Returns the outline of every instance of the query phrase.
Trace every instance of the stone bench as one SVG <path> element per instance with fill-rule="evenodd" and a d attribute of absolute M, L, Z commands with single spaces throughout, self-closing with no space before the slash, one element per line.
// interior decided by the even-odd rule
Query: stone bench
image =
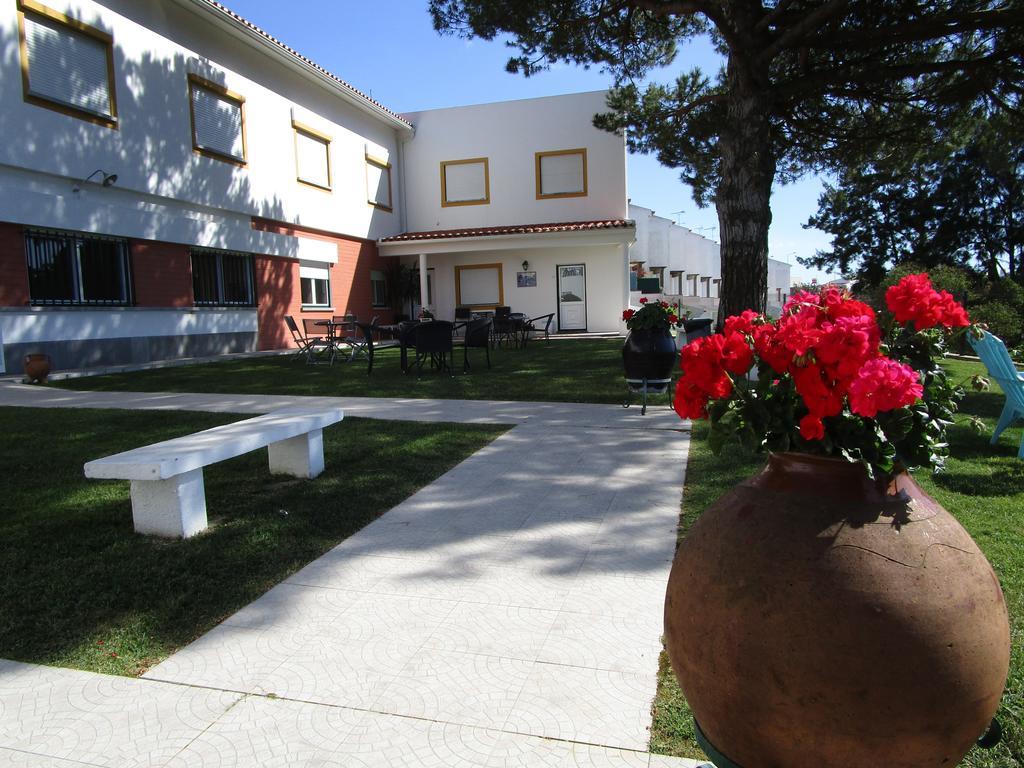
<path fill-rule="evenodd" d="M 83 466 L 87 478 L 129 480 L 135 531 L 140 533 L 171 537 L 187 538 L 205 529 L 207 522 L 203 467 L 268 446 L 270 472 L 304 478 L 316 478 L 324 469 L 322 429 L 343 420 L 343 409 L 298 407 L 286 409 L 135 449 L 88 462 Z"/>

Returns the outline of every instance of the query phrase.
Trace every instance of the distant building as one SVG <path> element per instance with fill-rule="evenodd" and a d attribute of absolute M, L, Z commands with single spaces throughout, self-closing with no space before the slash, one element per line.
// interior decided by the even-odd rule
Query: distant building
<path fill-rule="evenodd" d="M 654 293 L 671 301 L 678 301 L 697 317 L 713 317 L 717 316 L 721 282 L 720 244 L 656 214 L 653 210 L 629 203 L 629 216 L 636 224 L 636 239 L 629 252 L 631 289 L 630 302 L 634 307 L 645 292 Z M 785 262 L 768 258 L 768 289 L 767 298 L 769 314 L 777 315 L 790 294 L 790 265 Z"/>

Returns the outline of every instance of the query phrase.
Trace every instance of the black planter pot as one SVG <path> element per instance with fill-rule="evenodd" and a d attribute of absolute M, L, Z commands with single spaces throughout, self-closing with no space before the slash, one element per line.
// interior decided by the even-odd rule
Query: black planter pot
<path fill-rule="evenodd" d="M 674 339 L 667 328 L 665 329 L 641 329 L 630 331 L 623 346 L 623 357 L 626 379 L 639 381 L 645 379 L 649 381 L 670 378 L 673 367 L 676 363 L 677 353 Z"/>
<path fill-rule="evenodd" d="M 712 318 L 700 318 L 698 319 L 692 319 L 684 320 L 683 329 L 686 335 L 687 342 L 700 337 L 712 335 Z"/>

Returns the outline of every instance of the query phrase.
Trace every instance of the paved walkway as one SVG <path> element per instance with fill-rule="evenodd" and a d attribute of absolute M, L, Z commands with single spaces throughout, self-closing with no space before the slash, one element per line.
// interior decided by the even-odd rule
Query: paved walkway
<path fill-rule="evenodd" d="M 219 766 L 683 766 L 695 763 L 646 754 L 651 701 L 655 692 L 663 594 L 673 550 L 688 439 L 677 418 L 664 408 L 647 412 L 611 406 L 336 398 L 349 416 L 516 424 L 515 428 L 137 680 L 0 661 L 0 765 Z M 261 412 L 301 398 L 82 393 L 18 386 L 0 386 L 0 405 L 147 408 Z"/>

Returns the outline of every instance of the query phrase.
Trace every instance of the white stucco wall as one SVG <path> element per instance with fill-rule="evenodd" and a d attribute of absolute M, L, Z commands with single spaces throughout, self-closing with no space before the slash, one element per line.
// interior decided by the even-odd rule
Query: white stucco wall
<path fill-rule="evenodd" d="M 257 314 L 255 309 L 200 308 L 192 309 L 152 309 L 114 308 L 82 309 L 27 308 L 0 310 L 0 330 L 4 344 L 17 344 L 34 342 L 75 341 L 139 337 L 180 336 L 202 334 L 255 333 L 257 329 Z"/>
<path fill-rule="evenodd" d="M 584 264 L 586 268 L 587 304 L 587 331 L 592 332 L 619 332 L 621 313 L 625 306 L 624 300 L 627 295 L 627 274 L 622 245 L 597 245 L 584 247 L 563 247 L 546 250 L 531 248 L 436 254 L 428 255 L 428 266 L 434 270 L 434 306 L 439 319 L 453 320 L 456 303 L 455 284 L 455 266 L 460 265 L 502 263 L 504 301 L 512 310 L 532 317 L 556 312 L 551 328 L 552 332 L 558 330 L 556 271 L 558 265 Z M 529 261 L 530 271 L 537 272 L 537 287 L 517 288 L 517 274 L 524 259 Z"/>
<path fill-rule="evenodd" d="M 273 218 L 335 232 L 376 239 L 400 231 L 400 169 L 392 168 L 393 213 L 374 208 L 366 201 L 365 152 L 399 163 L 396 127 L 347 103 L 331 91 L 279 63 L 250 41 L 240 40 L 183 1 L 67 0 L 56 5 L 63 12 L 113 35 L 118 122 L 116 131 L 24 102 L 20 70 L 16 5 L 13 1 L 0 8 L 0 129 L 6 140 L 0 146 L 0 166 L 36 172 L 66 185 L 65 195 L 37 188 L 30 207 L 48 226 L 86 229 L 194 244 L 194 217 L 182 214 L 182 208 Z M 193 152 L 187 81 L 189 72 L 200 75 L 244 96 L 247 166 L 239 167 Z M 326 192 L 297 182 L 292 117 L 331 136 L 332 191 Z M 24 223 L 24 185 L 11 176 L 0 178 L 0 220 Z M 68 199 L 72 184 L 99 168 L 119 176 L 115 187 L 105 190 L 92 183 L 77 200 Z M 126 211 L 144 203 L 157 212 L 141 221 Z M 124 199 L 124 193 L 138 194 L 137 202 Z M 168 210 L 158 211 L 163 200 L 172 203 Z M 101 194 L 117 190 L 122 197 Z"/>
<path fill-rule="evenodd" d="M 405 146 L 405 202 L 409 231 L 430 231 L 454 228 L 626 218 L 626 154 L 624 138 L 592 127 L 593 115 L 606 110 L 604 91 L 559 96 L 423 111 L 403 115 L 415 125 L 416 137 Z M 538 200 L 536 196 L 535 152 L 587 148 L 588 196 Z M 487 157 L 490 180 L 490 203 L 441 207 L 441 161 Z"/>

